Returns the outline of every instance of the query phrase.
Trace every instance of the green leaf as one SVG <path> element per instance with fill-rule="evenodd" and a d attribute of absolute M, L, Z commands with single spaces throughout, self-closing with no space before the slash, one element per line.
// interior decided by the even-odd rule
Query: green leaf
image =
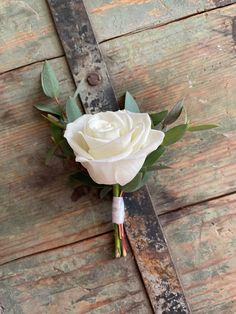
<path fill-rule="evenodd" d="M 212 129 L 220 126 L 213 124 L 207 124 L 209 125 L 204 125 L 188 126 L 188 131 L 192 132 L 199 131 L 207 130 Z"/>
<path fill-rule="evenodd" d="M 147 167 L 146 171 L 149 171 L 147 172 L 151 171 L 155 171 L 167 169 L 171 169 L 172 168 L 163 164 L 159 164 L 161 165 L 158 165 L 154 166 L 156 165 L 149 167 Z"/>
<path fill-rule="evenodd" d="M 165 147 L 161 145 L 157 148 L 157 149 L 148 155 L 144 163 L 142 168 L 144 168 L 152 166 L 161 156 L 164 152 L 165 151 Z"/>
<path fill-rule="evenodd" d="M 129 183 L 125 185 L 121 188 L 123 190 L 121 191 L 127 192 L 131 192 L 135 191 L 135 189 L 139 186 L 141 182 L 143 177 L 143 173 L 141 172 L 139 172 Z"/>
<path fill-rule="evenodd" d="M 55 143 L 58 144 L 63 138 L 63 132 L 61 128 L 53 124 L 51 124 L 50 127 L 51 135 Z"/>
<path fill-rule="evenodd" d="M 106 185 L 98 184 L 92 180 L 90 176 L 87 173 L 83 172 L 78 172 L 76 173 L 69 176 L 71 177 L 68 177 L 72 180 L 75 180 L 80 182 L 84 184 L 85 185 L 86 185 L 97 188 L 104 188 L 105 186 Z"/>
<path fill-rule="evenodd" d="M 185 133 L 187 129 L 188 125 L 189 124 L 182 124 L 168 130 L 165 134 L 165 136 L 162 145 L 167 146 L 175 143 L 181 139 Z"/>
<path fill-rule="evenodd" d="M 112 186 L 107 186 L 103 188 L 100 192 L 100 198 L 102 199 L 112 190 Z"/>
<path fill-rule="evenodd" d="M 141 188 L 144 184 L 145 185 L 150 176 L 150 173 L 146 173 L 141 171 L 134 177 L 134 179 L 120 189 L 125 192 L 134 192 Z"/>
<path fill-rule="evenodd" d="M 69 157 L 74 156 L 73 150 L 72 149 L 69 145 L 65 138 L 63 138 L 59 143 L 59 145 L 65 156 L 65 157 Z"/>
<path fill-rule="evenodd" d="M 66 104 L 66 112 L 67 118 L 69 123 L 74 121 L 82 115 L 82 114 L 76 102 L 75 98 L 74 98 L 70 96 L 67 101 Z"/>
<path fill-rule="evenodd" d="M 58 149 L 58 145 L 56 144 L 52 146 L 49 150 L 46 156 L 45 161 L 45 163 L 47 166 L 54 155 L 57 149 Z"/>
<path fill-rule="evenodd" d="M 41 111 L 45 112 L 50 113 L 57 116 L 61 116 L 61 112 L 58 106 L 54 104 L 45 104 L 47 105 L 41 104 L 38 104 L 34 105 L 35 108 Z"/>
<path fill-rule="evenodd" d="M 127 91 L 125 97 L 125 108 L 126 110 L 131 112 L 138 113 L 140 112 L 139 108 L 135 100 L 131 94 Z"/>
<path fill-rule="evenodd" d="M 183 100 L 179 100 L 181 101 L 178 101 L 168 114 L 164 121 L 163 120 L 163 125 L 169 125 L 173 123 L 177 120 L 181 113 L 183 109 L 183 105 L 184 101 Z"/>
<path fill-rule="evenodd" d="M 65 129 L 65 126 L 59 121 L 61 120 L 59 120 L 53 116 L 49 114 L 47 116 L 43 115 L 42 116 L 50 122 L 56 126 L 57 126 L 62 129 Z"/>
<path fill-rule="evenodd" d="M 53 98 L 58 97 L 60 92 L 59 87 L 59 83 L 57 79 L 54 71 L 50 64 L 46 61 L 43 66 L 43 69 L 41 75 L 41 84 L 45 95 L 51 98 Z"/>
<path fill-rule="evenodd" d="M 168 110 L 164 110 L 166 111 L 162 111 L 158 113 L 149 113 L 149 115 L 151 119 L 154 126 L 158 125 L 159 123 L 163 121 L 163 119 L 165 119 L 168 113 Z"/>
<path fill-rule="evenodd" d="M 73 97 L 75 100 L 80 93 L 81 87 L 84 82 L 84 80 L 81 80 L 77 87 L 75 92 L 73 96 Z"/>

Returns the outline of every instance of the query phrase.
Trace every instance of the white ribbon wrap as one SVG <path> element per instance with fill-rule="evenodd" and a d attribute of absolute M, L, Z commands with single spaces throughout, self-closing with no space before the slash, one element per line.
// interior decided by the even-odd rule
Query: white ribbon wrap
<path fill-rule="evenodd" d="M 125 210 L 123 197 L 113 197 L 112 208 L 112 222 L 118 224 L 123 224 L 124 222 L 125 214 Z"/>

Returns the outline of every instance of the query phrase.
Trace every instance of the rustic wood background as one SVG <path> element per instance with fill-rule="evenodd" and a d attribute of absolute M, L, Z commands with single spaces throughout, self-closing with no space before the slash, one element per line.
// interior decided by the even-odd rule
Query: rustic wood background
<path fill-rule="evenodd" d="M 149 181 L 149 187 L 156 211 L 159 216 L 192 312 L 200 314 L 234 314 L 236 310 L 236 279 L 235 275 L 236 229 L 236 105 L 236 1 L 220 0 L 183 1 L 145 0 L 84 0 L 117 95 L 121 102 L 127 88 L 136 98 L 142 111 L 157 110 L 171 106 L 184 95 L 189 117 L 192 122 L 218 122 L 221 128 L 199 134 L 188 134 L 185 139 L 170 149 L 164 160 L 175 169 L 161 171 Z M 1 149 L 0 252 L 0 302 L 7 313 L 151 313 L 152 311 L 132 254 L 127 259 L 126 263 L 112 259 L 112 226 L 110 220 L 110 200 L 99 201 L 94 190 L 84 195 L 76 195 L 67 184 L 65 170 L 60 162 L 53 162 L 49 167 L 44 165 L 46 151 L 50 144 L 47 124 L 33 108 L 33 104 L 46 100 L 41 91 L 39 76 L 44 59 L 49 59 L 59 76 L 63 101 L 75 88 L 45 0 L 2 0 L 0 4 L 0 59 Z"/>

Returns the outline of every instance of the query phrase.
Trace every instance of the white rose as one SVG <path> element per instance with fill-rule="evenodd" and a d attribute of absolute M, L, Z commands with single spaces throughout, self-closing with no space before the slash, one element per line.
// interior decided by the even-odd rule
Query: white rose
<path fill-rule="evenodd" d="M 111 185 L 119 183 L 122 186 L 130 182 L 137 174 L 141 168 L 146 158 L 150 153 L 158 148 L 162 142 L 164 137 L 164 132 L 151 129 L 151 119 L 147 113 L 133 113 L 125 110 L 121 110 L 116 112 L 107 111 L 98 113 L 93 115 L 89 114 L 85 114 L 73 122 L 68 124 L 64 135 L 73 150 L 76 157 L 76 161 L 81 163 L 87 170 L 92 179 L 97 183 Z"/>

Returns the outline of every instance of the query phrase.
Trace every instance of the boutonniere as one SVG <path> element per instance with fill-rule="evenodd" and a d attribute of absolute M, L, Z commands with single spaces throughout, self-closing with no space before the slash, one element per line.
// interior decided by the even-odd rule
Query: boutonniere
<path fill-rule="evenodd" d="M 114 112 L 110 111 L 91 114 L 82 114 L 77 104 L 76 99 L 79 94 L 79 85 L 73 97 L 69 97 L 65 105 L 61 104 L 59 98 L 60 92 L 59 83 L 54 72 L 49 63 L 45 61 L 41 75 L 41 81 L 44 94 L 54 100 L 52 104 L 41 104 L 34 106 L 43 113 L 43 117 L 49 121 L 51 132 L 52 145 L 46 157 L 46 164 L 55 155 L 69 162 L 72 158 L 81 165 L 76 173 L 72 174 L 71 178 L 90 186 L 100 189 L 100 196 L 103 197 L 112 190 L 113 195 L 112 210 L 112 221 L 114 226 L 115 248 L 115 257 L 126 256 L 127 248 L 124 231 L 125 207 L 123 196 L 128 192 L 133 192 L 145 185 L 152 172 L 169 167 L 157 162 L 168 147 L 181 139 L 185 133 L 205 130 L 217 127 L 217 125 L 192 125 L 188 119 L 183 100 L 176 103 L 172 110 L 150 113 L 140 113 L 138 105 L 130 93 L 126 91 L 124 109 Z M 176 125 L 176 122 L 184 111 L 184 123 Z M 175 122 L 175 127 L 169 126 Z"/>

